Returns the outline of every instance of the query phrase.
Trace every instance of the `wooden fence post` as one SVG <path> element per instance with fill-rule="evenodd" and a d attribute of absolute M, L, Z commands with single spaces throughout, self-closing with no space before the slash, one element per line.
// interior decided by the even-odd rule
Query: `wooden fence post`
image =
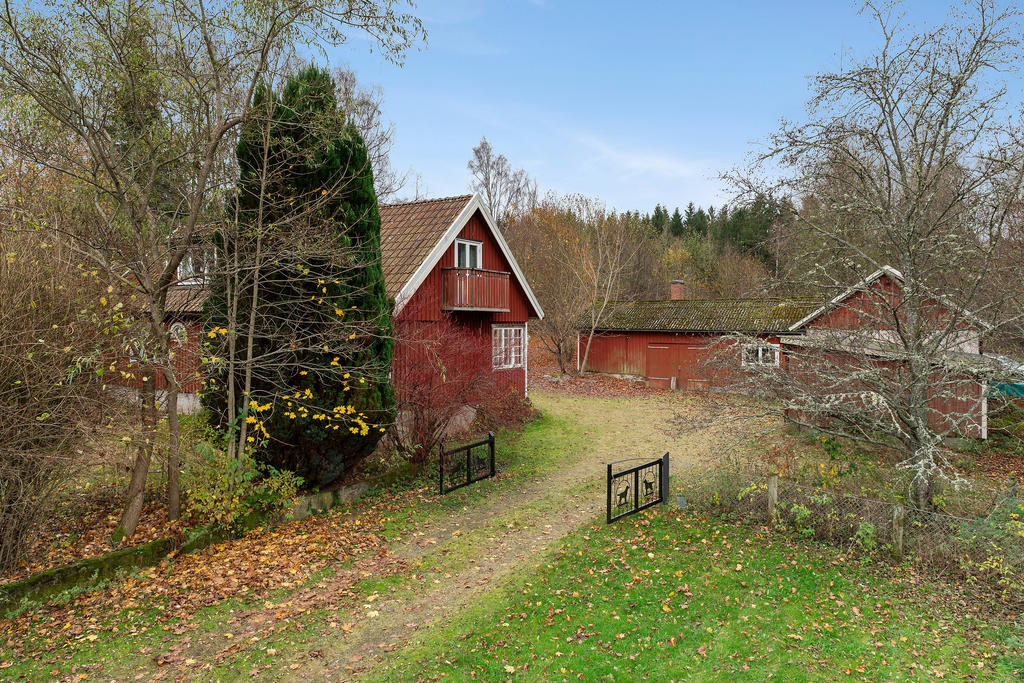
<path fill-rule="evenodd" d="M 894 552 L 897 558 L 902 558 L 904 551 L 904 536 L 906 513 L 904 505 L 896 504 L 893 510 L 893 542 Z"/>
<path fill-rule="evenodd" d="M 778 492 L 778 484 L 779 478 L 777 474 L 771 474 L 768 478 L 768 505 L 769 523 L 774 523 L 777 518 Z"/>

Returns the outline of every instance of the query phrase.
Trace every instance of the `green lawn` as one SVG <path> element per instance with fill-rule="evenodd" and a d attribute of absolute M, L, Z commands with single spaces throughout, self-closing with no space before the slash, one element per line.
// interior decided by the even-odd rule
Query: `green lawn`
<path fill-rule="evenodd" d="M 586 399 L 538 395 L 542 415 L 518 433 L 499 436 L 499 477 L 438 497 L 433 475 L 402 482 L 328 514 L 262 531 L 194 556 L 175 558 L 161 566 L 0 623 L 0 680 L 39 680 L 87 675 L 90 680 L 133 680 L 137 675 L 204 680 L 272 679 L 344 679 L 361 672 L 372 679 L 525 680 L 766 679 L 771 673 L 784 680 L 932 680 L 942 674 L 948 679 L 1019 680 L 1024 673 L 1024 630 L 993 611 L 972 611 L 962 591 L 887 565 L 845 560 L 837 551 L 782 532 L 764 535 L 760 530 L 661 508 L 607 526 L 591 512 L 603 498 L 602 459 L 659 451 L 682 403 L 671 400 Z M 711 433 L 671 444 L 672 453 L 694 452 L 716 440 Z M 353 549 L 344 534 L 379 538 L 362 550 Z M 486 574 L 495 578 L 472 594 L 464 590 Z"/>
<path fill-rule="evenodd" d="M 765 535 L 755 529 L 702 519 L 680 511 L 656 511 L 611 526 L 595 525 L 577 531 L 544 562 L 501 591 L 490 594 L 455 622 L 429 632 L 417 647 L 407 649 L 376 674 L 380 680 L 406 679 L 503 680 L 764 680 L 773 675 L 786 680 L 919 680 L 950 679 L 1019 680 L 1024 674 L 1024 630 L 968 609 L 955 591 L 892 567 L 851 564 L 828 549 L 784 535 Z"/>

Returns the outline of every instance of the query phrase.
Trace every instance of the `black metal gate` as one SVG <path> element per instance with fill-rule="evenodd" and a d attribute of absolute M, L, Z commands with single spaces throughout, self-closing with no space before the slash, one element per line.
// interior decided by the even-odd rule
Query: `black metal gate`
<path fill-rule="evenodd" d="M 663 457 L 614 473 L 614 466 L 628 460 L 607 464 L 607 524 L 667 500 L 669 475 L 669 453 L 665 453 Z"/>
<path fill-rule="evenodd" d="M 493 432 L 489 432 L 487 438 L 478 442 L 458 447 L 451 450 L 445 450 L 443 443 L 440 451 L 440 492 L 444 494 L 495 475 L 495 438 Z"/>

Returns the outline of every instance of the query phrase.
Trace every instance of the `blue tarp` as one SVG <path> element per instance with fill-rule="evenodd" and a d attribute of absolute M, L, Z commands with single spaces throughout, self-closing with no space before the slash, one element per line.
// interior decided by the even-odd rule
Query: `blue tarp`
<path fill-rule="evenodd" d="M 1020 382 L 1001 382 L 994 385 L 992 389 L 992 393 L 999 393 L 1010 396 L 1019 397 L 1024 397 L 1024 383 Z"/>

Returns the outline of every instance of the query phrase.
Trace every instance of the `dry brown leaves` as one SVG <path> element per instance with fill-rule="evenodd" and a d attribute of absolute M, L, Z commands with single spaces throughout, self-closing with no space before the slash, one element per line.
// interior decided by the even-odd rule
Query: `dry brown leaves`
<path fill-rule="evenodd" d="M 68 644 L 88 644 L 107 632 L 133 633 L 150 628 L 148 620 L 131 618 L 145 610 L 160 610 L 155 624 L 173 633 L 184 634 L 192 628 L 187 622 L 197 610 L 231 598 L 256 601 L 279 589 L 298 589 L 282 604 L 242 614 L 248 629 L 263 621 L 271 624 L 309 609 L 350 597 L 347 589 L 365 577 L 389 575 L 404 568 L 404 561 L 392 556 L 382 535 L 382 524 L 389 514 L 411 503 L 421 493 L 411 491 L 368 503 L 357 515 L 339 514 L 318 515 L 272 528 L 258 529 L 243 538 L 215 545 L 194 554 L 170 558 L 159 565 L 74 598 L 69 605 L 48 607 L 20 615 L 12 620 L 0 620 L 0 637 L 16 656 L 26 653 L 26 635 L 31 632 L 32 650 L 56 651 Z M 336 567 L 354 562 L 313 586 L 304 586 L 314 574 L 329 567 Z"/>
<path fill-rule="evenodd" d="M 184 528 L 183 522 L 167 522 L 165 504 L 154 502 L 146 505 L 135 533 L 129 541 L 124 541 L 118 546 L 111 545 L 110 539 L 120 520 L 121 502 L 120 496 L 74 496 L 63 505 L 43 524 L 30 551 L 30 559 L 0 576 L 0 584 L 21 580 L 41 571 L 57 567 L 83 559 L 100 556 L 118 549 L 140 545 L 168 536 L 180 536 Z"/>
<path fill-rule="evenodd" d="M 534 340 L 530 342 L 529 355 L 528 382 L 530 389 L 539 389 L 547 392 L 578 396 L 606 398 L 638 398 L 665 395 L 668 390 L 649 387 L 645 382 L 622 379 L 608 375 L 594 373 L 582 376 L 571 373 L 562 375 L 556 360 L 538 341 Z"/>

